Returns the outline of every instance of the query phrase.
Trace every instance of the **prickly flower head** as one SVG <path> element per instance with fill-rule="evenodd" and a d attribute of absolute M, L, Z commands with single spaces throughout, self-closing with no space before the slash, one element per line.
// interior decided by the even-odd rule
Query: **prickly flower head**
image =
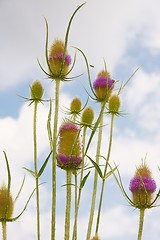
<path fill-rule="evenodd" d="M 112 90 L 114 86 L 114 80 L 112 80 L 109 73 L 103 70 L 98 74 L 98 75 L 96 80 L 94 81 L 93 86 L 98 101 L 102 101 L 106 99 L 106 97 L 108 102 L 108 99 L 111 94 Z"/>
<path fill-rule="evenodd" d="M 64 122 L 61 126 L 59 130 L 59 146 L 58 151 L 57 162 L 58 166 L 65 170 L 69 169 L 73 169 L 74 170 L 79 168 L 82 159 L 80 155 L 80 144 L 79 133 L 79 129 L 74 123 L 67 121 L 69 122 Z"/>
<path fill-rule="evenodd" d="M 10 219 L 12 217 L 13 211 L 13 203 L 12 196 L 9 194 L 8 196 L 8 190 L 6 186 L 4 185 L 2 185 L 0 189 L 0 218 L 5 219 Z"/>
<path fill-rule="evenodd" d="M 135 173 L 135 176 L 131 179 L 129 188 L 132 193 L 133 202 L 137 208 L 148 208 L 151 206 L 152 200 L 152 196 L 156 189 L 156 184 L 153 178 L 152 178 L 150 169 L 147 167 L 145 163 L 144 163 L 138 167 Z"/>
<path fill-rule="evenodd" d="M 67 49 L 65 55 L 66 56 L 62 56 L 64 55 L 64 51 L 65 47 L 64 42 L 60 40 L 55 40 L 52 45 L 50 51 L 49 58 L 50 74 L 56 79 L 60 79 L 60 80 L 64 78 L 67 74 L 69 69 L 69 65 L 71 64 L 71 58 L 69 54 L 67 53 Z M 64 57 L 64 61 L 63 63 L 63 59 Z"/>

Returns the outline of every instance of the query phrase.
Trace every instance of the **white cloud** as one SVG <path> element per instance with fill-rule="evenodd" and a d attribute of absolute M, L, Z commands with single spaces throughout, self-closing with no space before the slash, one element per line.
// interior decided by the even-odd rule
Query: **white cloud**
<path fill-rule="evenodd" d="M 103 58 L 105 58 L 110 70 L 114 70 L 114 68 L 122 59 L 128 47 L 137 37 L 140 41 L 146 40 L 143 42 L 150 50 L 159 51 L 159 46 L 155 41 L 158 37 L 160 33 L 158 22 L 159 16 L 158 8 L 159 2 L 155 0 L 146 2 L 147 1 L 132 1 L 128 2 L 124 0 L 120 2 L 115 1 L 109 2 L 99 1 L 89 1 L 77 14 L 72 25 L 69 40 L 69 45 L 73 45 L 81 48 L 86 54 L 91 64 L 95 65 L 96 69 L 103 69 Z M 76 7 L 83 2 L 76 3 L 73 1 L 63 7 L 63 1 L 54 2 L 49 0 L 44 2 L 42 1 L 31 1 L 23 2 L 16 0 L 11 2 L 7 1 L 1 3 L 1 40 L 0 53 L 1 71 L 0 76 L 2 80 L 0 84 L 1 89 L 18 84 L 18 82 L 26 80 L 27 73 L 30 72 L 30 78 L 41 77 L 36 58 L 44 58 L 45 34 L 45 24 L 42 16 L 46 16 L 49 22 L 49 45 L 55 37 L 59 36 L 63 38 L 66 30 L 69 19 Z M 79 59 L 77 68 L 81 68 L 83 62 Z M 143 37 L 139 38 L 139 34 Z M 143 10 L 143 15 L 141 14 Z"/>
<path fill-rule="evenodd" d="M 106 240 L 108 240 L 114 238 L 120 238 L 125 235 L 126 236 L 129 238 L 136 235 L 136 233 L 137 229 L 132 227 L 133 225 L 136 226 L 137 224 L 137 220 L 133 213 L 132 212 L 132 217 L 129 215 L 125 208 L 121 206 L 118 206 L 112 209 L 108 210 L 107 210 L 102 213 L 101 225 L 100 232 L 101 232 L 100 237 L 101 237 Z M 113 230 L 116 229 L 116 231 Z"/>
<path fill-rule="evenodd" d="M 134 124 L 138 126 L 140 128 L 145 131 L 153 134 L 154 132 L 154 138 L 158 136 L 159 136 L 159 131 L 158 133 L 157 129 L 159 125 L 160 117 L 159 113 L 160 109 L 159 103 L 160 99 L 159 92 L 158 90 L 160 86 L 160 76 L 159 74 L 151 73 L 150 74 L 140 69 L 135 75 L 131 81 L 131 82 L 125 91 L 124 97 L 123 101 L 124 101 L 126 106 L 129 110 L 132 115 L 132 120 L 133 118 L 135 122 Z"/>

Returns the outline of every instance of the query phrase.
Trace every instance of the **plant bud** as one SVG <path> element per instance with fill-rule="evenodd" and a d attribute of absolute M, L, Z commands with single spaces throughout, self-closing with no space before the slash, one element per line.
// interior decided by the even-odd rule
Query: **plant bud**
<path fill-rule="evenodd" d="M 108 104 L 109 112 L 115 114 L 119 112 L 120 104 L 120 100 L 118 95 L 111 95 L 109 98 Z"/>
<path fill-rule="evenodd" d="M 59 141 L 58 156 L 57 163 L 58 161 L 58 166 L 65 170 L 69 169 L 73 169 L 74 170 L 78 168 L 80 166 L 82 158 L 81 159 L 80 152 L 80 142 L 79 137 L 78 135 L 79 131 L 78 127 L 74 124 L 70 122 L 64 122 L 61 126 L 59 130 Z"/>
<path fill-rule="evenodd" d="M 71 63 L 71 59 L 70 55 L 66 52 L 64 59 L 64 64 L 62 67 L 62 63 L 64 51 L 65 46 L 63 42 L 64 41 L 59 40 L 55 40 L 52 45 L 51 48 L 49 56 L 49 63 L 51 72 L 49 73 L 58 79 L 60 79 L 66 75 L 67 75 L 69 67 L 69 66 Z"/>
<path fill-rule="evenodd" d="M 97 97 L 97 100 L 101 102 L 102 101 L 106 99 L 107 99 L 108 102 L 108 99 L 111 94 L 112 90 L 114 86 L 114 80 L 112 80 L 109 73 L 108 72 L 106 73 L 103 69 L 98 75 L 97 79 L 94 81 L 93 86 L 94 89 Z"/>
<path fill-rule="evenodd" d="M 90 240 L 100 240 L 100 239 L 97 235 L 95 236 Z"/>
<path fill-rule="evenodd" d="M 77 97 L 73 99 L 70 106 L 70 110 L 72 114 L 78 114 L 81 110 L 81 100 Z"/>
<path fill-rule="evenodd" d="M 8 197 L 8 190 L 6 186 L 4 184 L 0 189 L 0 218 L 8 219 L 12 217 L 13 211 L 13 202 L 12 197 L 10 194 Z"/>
<path fill-rule="evenodd" d="M 90 107 L 86 107 L 83 112 L 82 114 L 82 118 L 81 121 L 84 126 L 90 126 L 92 124 L 94 117 L 94 112 L 92 108 Z"/>
<path fill-rule="evenodd" d="M 31 96 L 32 100 L 41 100 L 41 99 L 43 95 L 44 90 L 40 82 L 41 81 L 35 80 L 37 81 L 34 81 L 31 87 Z"/>

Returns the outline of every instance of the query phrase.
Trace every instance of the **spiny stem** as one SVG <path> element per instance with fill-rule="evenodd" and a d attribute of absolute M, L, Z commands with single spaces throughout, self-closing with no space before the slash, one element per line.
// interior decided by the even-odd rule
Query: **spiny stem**
<path fill-rule="evenodd" d="M 82 189 L 83 188 L 79 188 L 78 194 L 78 198 L 75 210 L 75 215 L 74 224 L 73 233 L 72 240 L 76 240 L 77 238 L 77 230 L 78 214 L 79 208 L 81 195 Z M 83 144 L 82 151 L 82 163 L 81 168 L 80 179 L 80 183 L 82 182 L 84 170 L 84 162 L 85 154 L 84 152 L 85 148 L 85 144 L 86 132 L 87 128 L 85 126 L 83 129 L 82 146 Z M 77 186 L 76 183 L 75 185 Z"/>
<path fill-rule="evenodd" d="M 71 203 L 71 190 L 72 176 L 72 172 L 71 170 L 67 170 L 66 173 L 66 204 L 65 219 L 65 231 L 64 240 L 69 240 L 70 238 L 70 219 Z"/>
<path fill-rule="evenodd" d="M 34 101 L 34 109 L 33 126 L 33 136 L 34 140 L 33 138 L 34 144 L 34 170 L 35 174 L 36 190 L 36 209 L 37 225 L 37 239 L 40 240 L 40 212 L 39 195 L 39 178 L 37 174 L 37 132 L 36 125 L 37 117 L 37 113 L 38 101 Z"/>
<path fill-rule="evenodd" d="M 90 240 L 92 228 L 93 221 L 95 208 L 96 197 L 97 191 L 98 177 L 98 173 L 96 169 L 95 168 L 94 177 L 94 182 L 93 186 L 92 199 L 90 213 L 88 225 L 87 235 L 86 240 Z M 99 159 L 101 144 L 102 139 L 103 117 L 103 113 L 102 113 L 99 126 L 98 138 L 97 142 L 96 159 L 96 164 L 99 165 Z M 104 104 L 102 101 L 101 106 L 101 111 L 104 106 Z"/>
<path fill-rule="evenodd" d="M 51 225 L 51 240 L 55 240 L 56 218 L 56 154 L 57 138 L 58 126 L 58 122 L 59 104 L 59 96 L 60 82 L 59 80 L 55 80 L 55 106 L 54 119 L 53 134 L 52 151 L 52 208 Z"/>
<path fill-rule="evenodd" d="M 7 240 L 7 236 L 5 235 L 7 235 L 6 231 L 7 233 L 6 226 L 6 221 L 2 221 L 2 240 Z"/>
<path fill-rule="evenodd" d="M 144 213 L 145 209 L 143 208 L 141 209 L 140 210 L 140 216 L 139 227 L 138 236 L 138 240 L 141 240 L 142 238 L 143 227 L 144 221 Z"/>
<path fill-rule="evenodd" d="M 102 205 L 103 196 L 104 192 L 105 181 L 106 179 L 105 177 L 107 172 L 108 164 L 110 156 L 112 143 L 113 135 L 114 118 L 114 114 L 112 114 L 111 117 L 110 132 L 109 144 L 108 148 L 108 152 L 107 156 L 106 161 L 104 172 L 104 178 L 102 179 L 101 190 L 99 204 L 98 208 L 98 212 L 96 224 L 96 228 L 95 235 L 98 235 L 99 224 L 100 222 L 100 217 Z"/>
<path fill-rule="evenodd" d="M 77 239 L 77 218 L 78 212 L 77 214 L 78 204 L 78 199 L 77 194 L 78 196 L 77 187 L 78 183 L 77 178 L 77 172 L 75 175 L 75 211 L 74 218 L 75 220 L 73 230 L 72 240 Z"/>

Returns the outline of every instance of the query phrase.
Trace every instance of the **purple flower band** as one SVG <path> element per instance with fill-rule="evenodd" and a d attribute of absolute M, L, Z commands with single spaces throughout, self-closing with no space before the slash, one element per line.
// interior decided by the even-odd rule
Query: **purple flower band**
<path fill-rule="evenodd" d="M 62 60 L 63 58 L 63 53 L 57 53 L 59 54 L 55 54 L 52 58 L 52 56 L 49 57 L 49 61 L 52 61 L 54 59 L 58 59 Z M 69 65 L 71 64 L 71 58 L 69 54 L 66 54 L 65 58 L 65 62 Z"/>
<path fill-rule="evenodd" d="M 79 166 L 82 160 L 83 159 L 79 156 L 73 156 L 75 155 L 71 156 L 67 156 L 63 154 L 59 153 L 58 156 L 58 161 L 57 159 L 58 163 L 58 166 L 64 168 L 69 168 L 67 167 L 71 168 L 74 167 L 72 168 Z"/>
<path fill-rule="evenodd" d="M 130 187 L 129 188 L 131 192 L 133 192 L 137 190 L 142 190 L 146 189 L 146 191 L 149 191 L 154 192 L 156 189 L 156 185 L 155 181 L 151 178 L 145 177 L 146 176 L 142 177 L 136 176 L 132 179 L 131 179 L 130 183 Z"/>
<path fill-rule="evenodd" d="M 95 90 L 99 87 L 104 87 L 105 89 L 106 86 L 107 81 L 108 83 L 108 88 L 113 88 L 114 86 L 114 82 L 116 82 L 109 77 L 107 80 L 106 77 L 100 77 L 98 78 L 94 81 L 93 86 L 94 90 Z"/>
<path fill-rule="evenodd" d="M 75 124 L 71 123 L 67 123 L 69 122 L 62 124 L 59 130 L 60 133 L 67 129 L 78 131 L 78 128 Z"/>

